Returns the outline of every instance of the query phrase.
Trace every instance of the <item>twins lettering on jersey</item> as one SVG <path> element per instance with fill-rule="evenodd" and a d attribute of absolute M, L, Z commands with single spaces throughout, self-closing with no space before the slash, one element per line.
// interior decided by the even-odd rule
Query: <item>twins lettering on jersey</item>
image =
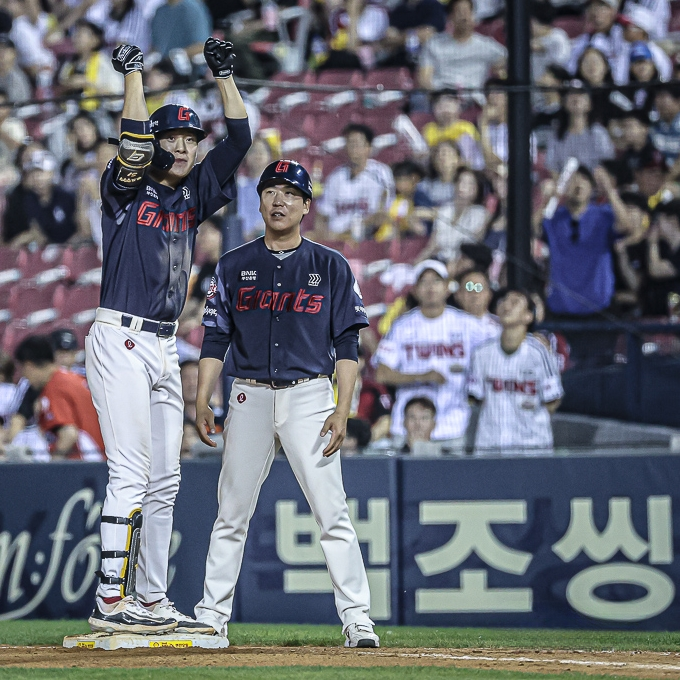
<path fill-rule="evenodd" d="M 296 292 L 287 292 L 267 290 L 256 290 L 254 286 L 239 288 L 237 296 L 236 311 L 241 312 L 251 311 L 259 309 L 280 312 L 291 312 L 316 314 L 321 311 L 325 295 L 307 293 L 305 289 L 301 288 Z"/>
<path fill-rule="evenodd" d="M 416 359 L 425 360 L 435 357 L 440 358 L 452 358 L 461 359 L 465 357 L 465 347 L 463 341 L 448 344 L 444 343 L 429 343 L 405 344 L 403 347 L 407 360 L 411 361 Z"/>
<path fill-rule="evenodd" d="M 516 393 L 525 395 L 534 396 L 538 394 L 537 382 L 535 380 L 525 381 L 521 381 L 498 378 L 486 377 L 485 381 L 492 391 L 497 392 L 503 392 Z"/>
<path fill-rule="evenodd" d="M 178 213 L 168 212 L 164 210 L 156 203 L 152 201 L 144 201 L 139 207 L 137 215 L 137 223 L 142 226 L 147 226 L 155 228 L 159 228 L 166 232 L 182 232 L 196 227 L 196 214 L 197 210 L 195 207 Z"/>

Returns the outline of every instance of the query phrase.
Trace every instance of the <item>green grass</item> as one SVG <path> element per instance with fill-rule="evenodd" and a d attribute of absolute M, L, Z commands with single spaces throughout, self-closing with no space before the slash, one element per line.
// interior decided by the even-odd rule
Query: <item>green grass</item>
<path fill-rule="evenodd" d="M 217 680 L 223 678 L 230 680 L 439 680 L 555 680 L 561 676 L 544 674 L 464 669 L 451 669 L 428 667 L 377 668 L 373 669 L 359 668 L 296 667 L 278 667 L 203 669 L 81 669 L 0 669 L 0 680 L 187 680 Z M 624 677 L 616 675 L 590 675 L 568 673 L 569 680 L 611 680 Z"/>
<path fill-rule="evenodd" d="M 377 626 L 376 631 L 381 637 L 381 646 L 388 647 L 502 648 L 612 650 L 680 651 L 680 632 L 647 632 L 520 629 L 428 628 Z M 264 646 L 340 646 L 343 642 L 339 626 L 279 624 L 232 624 L 229 629 L 229 639 L 233 646 L 251 645 Z M 20 620 L 16 621 L 0 621 L 0 644 L 13 645 L 61 645 L 64 636 L 90 632 L 85 621 L 64 620 L 58 621 Z"/>

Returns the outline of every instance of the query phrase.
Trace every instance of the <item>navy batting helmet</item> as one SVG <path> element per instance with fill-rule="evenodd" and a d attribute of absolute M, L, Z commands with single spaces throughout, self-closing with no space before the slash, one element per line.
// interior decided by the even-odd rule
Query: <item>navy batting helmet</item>
<path fill-rule="evenodd" d="M 184 129 L 193 130 L 197 135 L 199 141 L 205 138 L 206 134 L 202 128 L 200 120 L 196 112 L 190 108 L 173 104 L 167 104 L 156 110 L 150 117 L 151 125 L 151 130 L 155 135 L 169 130 Z"/>
<path fill-rule="evenodd" d="M 261 176 L 257 188 L 258 194 L 261 194 L 266 185 L 274 183 L 285 182 L 297 188 L 309 199 L 313 199 L 312 184 L 311 179 L 306 169 L 299 163 L 295 161 L 282 159 L 271 163 L 266 167 Z"/>

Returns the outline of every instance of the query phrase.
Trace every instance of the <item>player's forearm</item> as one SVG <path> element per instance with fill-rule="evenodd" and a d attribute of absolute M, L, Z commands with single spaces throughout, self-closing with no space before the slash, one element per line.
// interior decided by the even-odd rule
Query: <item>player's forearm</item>
<path fill-rule="evenodd" d="M 336 412 L 344 414 L 348 416 L 350 411 L 352 398 L 358 371 L 358 362 L 346 359 L 337 360 L 336 366 L 336 370 L 338 389 L 338 394 Z"/>
<path fill-rule="evenodd" d="M 215 388 L 218 379 L 221 373 L 223 366 L 223 362 L 218 359 L 212 358 L 201 358 L 199 362 L 197 393 L 197 403 L 205 404 L 209 403 Z"/>
<path fill-rule="evenodd" d="M 141 72 L 134 72 L 125 76 L 124 85 L 124 104 L 122 114 L 122 118 L 130 120 L 141 121 L 145 121 L 149 119 L 148 111 L 145 100 L 143 86 L 142 76 Z"/>
<path fill-rule="evenodd" d="M 247 112 L 238 88 L 234 82 L 233 77 L 221 78 L 216 79 L 217 84 L 222 100 L 224 109 L 225 117 L 233 119 L 238 119 L 247 118 Z"/>

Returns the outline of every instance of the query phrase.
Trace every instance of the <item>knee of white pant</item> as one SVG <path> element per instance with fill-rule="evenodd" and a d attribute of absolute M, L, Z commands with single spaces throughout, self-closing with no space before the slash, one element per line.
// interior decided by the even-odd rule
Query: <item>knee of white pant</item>
<path fill-rule="evenodd" d="M 151 481 L 148 488 L 147 496 L 152 497 L 158 502 L 164 502 L 170 505 L 174 504 L 180 485 L 180 476 L 179 472 L 173 473 L 158 479 Z"/>

